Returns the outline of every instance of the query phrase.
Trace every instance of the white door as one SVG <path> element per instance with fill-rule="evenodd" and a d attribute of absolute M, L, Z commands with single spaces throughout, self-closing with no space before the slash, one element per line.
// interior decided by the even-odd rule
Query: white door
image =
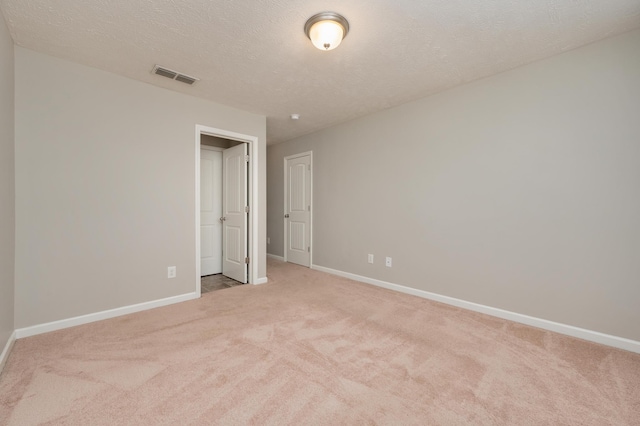
<path fill-rule="evenodd" d="M 310 268 L 311 249 L 311 153 L 285 158 L 285 257 L 287 261 Z"/>
<path fill-rule="evenodd" d="M 222 215 L 222 152 L 208 149 L 201 147 L 200 166 L 200 215 L 201 267 L 201 276 L 222 273 L 222 225 L 219 219 Z"/>
<path fill-rule="evenodd" d="M 223 151 L 223 182 L 222 225 L 223 243 L 222 270 L 224 275 L 243 283 L 247 283 L 247 264 L 245 260 L 247 256 L 247 233 L 248 211 L 247 182 L 247 144 L 243 143 Z"/>

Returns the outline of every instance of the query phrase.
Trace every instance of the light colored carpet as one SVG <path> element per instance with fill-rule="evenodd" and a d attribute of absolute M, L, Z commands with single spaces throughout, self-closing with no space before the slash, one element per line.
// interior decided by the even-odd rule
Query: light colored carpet
<path fill-rule="evenodd" d="M 289 264 L 269 260 L 269 285 L 240 286 L 206 295 L 200 299 L 17 341 L 0 380 L 0 425 L 62 424 L 67 425 L 305 424 L 484 425 L 640 425 L 640 356 L 352 281 Z"/>

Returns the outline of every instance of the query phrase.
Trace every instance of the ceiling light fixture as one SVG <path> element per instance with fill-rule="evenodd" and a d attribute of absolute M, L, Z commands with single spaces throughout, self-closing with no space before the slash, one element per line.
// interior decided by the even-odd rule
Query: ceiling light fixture
<path fill-rule="evenodd" d="M 334 12 L 321 12 L 309 18 L 305 24 L 304 29 L 306 35 L 312 42 L 315 47 L 321 50 L 332 50 L 339 46 L 344 37 L 348 34 L 349 28 L 349 23 L 344 17 Z"/>

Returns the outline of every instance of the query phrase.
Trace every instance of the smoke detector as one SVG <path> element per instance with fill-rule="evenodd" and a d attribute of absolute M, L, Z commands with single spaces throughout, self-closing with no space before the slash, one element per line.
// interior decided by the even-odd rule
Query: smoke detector
<path fill-rule="evenodd" d="M 169 78 L 177 81 L 191 85 L 197 81 L 199 81 L 199 79 L 167 68 L 160 66 L 156 64 L 152 70 L 152 74 L 154 74 Z"/>

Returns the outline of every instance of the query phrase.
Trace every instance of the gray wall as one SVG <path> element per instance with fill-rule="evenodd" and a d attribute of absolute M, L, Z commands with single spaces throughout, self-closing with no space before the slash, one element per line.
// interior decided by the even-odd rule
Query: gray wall
<path fill-rule="evenodd" d="M 15 327 L 20 328 L 195 291 L 195 125 L 199 124 L 256 136 L 260 138 L 262 196 L 258 208 L 262 227 L 261 244 L 266 245 L 265 185 L 266 127 L 265 117 L 236 110 L 17 47 L 16 58 L 16 279 Z M 177 279 L 167 279 L 167 266 L 177 266 Z M 259 277 L 266 277 L 266 260 L 262 252 Z"/>
<path fill-rule="evenodd" d="M 640 30 L 623 35 L 417 101 L 268 148 L 268 219 L 269 253 L 283 256 L 283 156 L 314 150 L 314 264 L 532 316 L 640 341 L 640 54 Z M 393 268 L 384 267 L 383 256 L 393 257 Z M 367 265 L 367 253 L 376 255 L 375 265 Z"/>
<path fill-rule="evenodd" d="M 15 246 L 14 242 L 15 224 L 14 145 L 14 59 L 13 42 L 10 36 L 1 13 L 0 14 L 0 354 L 14 329 L 14 260 Z"/>

